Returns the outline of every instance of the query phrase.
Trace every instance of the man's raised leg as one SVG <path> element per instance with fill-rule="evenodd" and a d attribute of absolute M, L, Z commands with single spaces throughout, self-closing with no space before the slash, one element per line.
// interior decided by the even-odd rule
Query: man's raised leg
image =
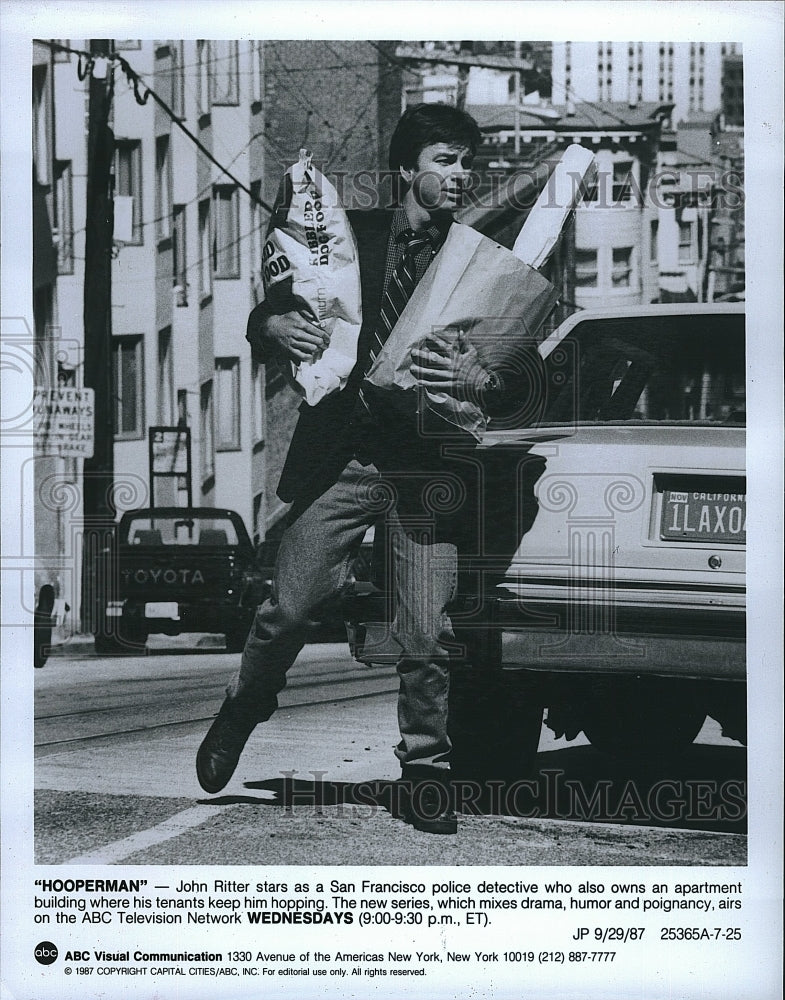
<path fill-rule="evenodd" d="M 204 790 L 213 794 L 225 787 L 234 772 L 245 744 L 257 724 L 268 719 L 277 708 L 277 695 L 285 686 L 287 672 L 303 646 L 314 609 L 341 590 L 345 584 L 366 529 L 375 517 L 372 491 L 379 478 L 373 466 L 364 466 L 353 460 L 347 465 L 338 481 L 294 518 L 282 537 L 277 560 L 273 593 L 258 609 L 243 652 L 239 670 L 227 688 L 226 699 L 198 751 L 196 765 L 199 782 Z"/>

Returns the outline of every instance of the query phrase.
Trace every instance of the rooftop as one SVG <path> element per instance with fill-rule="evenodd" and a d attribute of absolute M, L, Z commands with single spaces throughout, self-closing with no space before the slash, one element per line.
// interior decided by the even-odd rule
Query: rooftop
<path fill-rule="evenodd" d="M 521 106 L 519 125 L 522 130 L 569 131 L 639 131 L 653 126 L 661 119 L 670 115 L 674 104 L 655 102 L 641 102 L 633 107 L 624 102 L 607 102 L 599 103 L 577 102 L 569 114 L 566 105 L 548 108 Z M 477 121 L 481 129 L 488 131 L 511 129 L 515 128 L 515 110 L 513 104 L 505 105 L 467 105 L 467 110 Z"/>

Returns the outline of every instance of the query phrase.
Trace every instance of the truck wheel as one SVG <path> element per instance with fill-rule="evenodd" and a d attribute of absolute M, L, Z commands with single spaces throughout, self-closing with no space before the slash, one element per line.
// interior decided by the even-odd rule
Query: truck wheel
<path fill-rule="evenodd" d="M 702 727 L 706 717 L 706 710 L 677 688 L 656 690 L 642 689 L 638 691 L 607 692 L 607 697 L 591 699 L 584 715 L 584 733 L 593 746 L 610 755 L 639 763 L 660 758 L 673 756 L 691 745 Z"/>
<path fill-rule="evenodd" d="M 148 637 L 148 632 L 145 624 L 137 621 L 128 621 L 121 619 L 113 619 L 111 626 L 107 619 L 102 622 L 94 636 L 95 652 L 100 655 L 124 654 L 143 653 Z"/>
<path fill-rule="evenodd" d="M 241 624 L 226 632 L 225 639 L 226 651 L 233 654 L 242 653 L 249 633 L 252 622 L 249 621 Z"/>
<path fill-rule="evenodd" d="M 96 655 L 111 655 L 123 651 L 115 635 L 110 632 L 105 621 L 99 628 L 94 637 L 94 646 Z"/>
<path fill-rule="evenodd" d="M 120 631 L 120 637 L 128 652 L 138 652 L 143 650 L 147 642 L 148 634 L 146 625 L 135 621 L 126 623 L 121 618 Z M 127 647 L 134 647 L 130 649 Z"/>
<path fill-rule="evenodd" d="M 44 666 L 48 658 L 51 647 L 52 622 L 52 615 L 54 604 L 54 590 L 51 585 L 45 584 L 40 588 L 38 602 L 34 614 L 34 668 L 40 668 Z"/>

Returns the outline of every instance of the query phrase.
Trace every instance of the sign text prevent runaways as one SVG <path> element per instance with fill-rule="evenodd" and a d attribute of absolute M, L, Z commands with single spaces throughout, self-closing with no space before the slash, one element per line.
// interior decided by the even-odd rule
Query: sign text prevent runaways
<path fill-rule="evenodd" d="M 35 450 L 41 454 L 87 458 L 92 457 L 94 445 L 94 390 L 90 388 L 63 387 L 55 389 L 36 387 L 34 395 L 34 428 Z"/>

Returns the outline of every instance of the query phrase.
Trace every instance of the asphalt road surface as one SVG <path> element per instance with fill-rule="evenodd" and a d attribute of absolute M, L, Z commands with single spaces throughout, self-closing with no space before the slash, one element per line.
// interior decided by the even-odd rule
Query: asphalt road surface
<path fill-rule="evenodd" d="M 207 797 L 196 783 L 194 757 L 239 660 L 207 639 L 153 637 L 145 655 L 98 658 L 83 645 L 64 648 L 35 673 L 35 861 L 40 864 L 295 864 L 731 865 L 746 864 L 746 754 L 743 747 L 722 737 L 716 723 L 708 719 L 692 748 L 679 761 L 637 773 L 590 747 L 582 737 L 568 744 L 543 727 L 535 776 L 526 784 L 498 789 L 482 809 L 468 797 L 457 837 L 437 837 L 417 832 L 390 815 L 390 789 L 399 769 L 392 751 L 397 738 L 395 669 L 364 667 L 352 661 L 344 644 L 307 645 L 293 668 L 277 714 L 254 732 L 231 782 L 219 796 Z"/>

